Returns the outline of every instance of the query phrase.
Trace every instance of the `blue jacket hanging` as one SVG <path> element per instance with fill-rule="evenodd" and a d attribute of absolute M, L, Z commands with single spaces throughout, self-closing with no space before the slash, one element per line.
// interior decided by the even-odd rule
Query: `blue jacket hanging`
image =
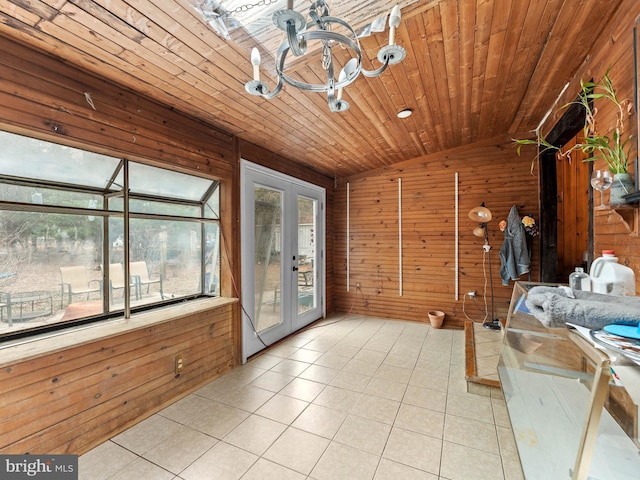
<path fill-rule="evenodd" d="M 515 205 L 513 205 L 507 219 L 507 225 L 504 232 L 506 237 L 500 250 L 500 255 L 501 263 L 500 274 L 503 286 L 509 286 L 509 280 L 518 280 L 519 276 L 529 272 L 530 263 L 526 240 L 526 233 L 522 224 L 521 218 Z"/>

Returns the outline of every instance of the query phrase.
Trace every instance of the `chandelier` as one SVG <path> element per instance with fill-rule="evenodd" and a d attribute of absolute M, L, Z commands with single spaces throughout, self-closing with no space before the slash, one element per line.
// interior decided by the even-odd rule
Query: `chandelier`
<path fill-rule="evenodd" d="M 277 84 L 271 92 L 266 83 L 260 80 L 259 68 L 261 59 L 257 48 L 253 48 L 251 54 L 251 62 L 253 66 L 253 80 L 246 83 L 245 88 L 248 93 L 268 99 L 274 98 L 282 89 L 285 83 L 302 90 L 316 92 L 327 92 L 328 105 L 332 112 L 346 111 L 350 104 L 342 98 L 343 89 L 355 81 L 360 73 L 368 77 L 374 77 L 383 73 L 389 66 L 400 62 L 407 56 L 404 48 L 395 44 L 395 32 L 400 23 L 401 17 L 400 10 L 397 5 L 392 9 L 389 18 L 389 44 L 380 49 L 376 57 L 382 65 L 377 69 L 370 71 L 364 69 L 362 65 L 362 53 L 357 35 L 353 28 L 344 20 L 330 16 L 329 7 L 325 0 L 317 0 L 310 5 L 309 16 L 311 20 L 307 23 L 303 15 L 293 10 L 293 0 L 288 0 L 288 8 L 277 11 L 273 16 L 273 23 L 286 33 L 287 37 L 277 50 L 276 61 Z M 321 84 L 306 83 L 293 78 L 286 73 L 286 59 L 290 52 L 297 57 L 307 54 L 307 45 L 308 41 L 320 41 L 322 45 L 320 56 L 322 67 L 326 72 L 326 82 Z M 341 47 L 351 51 L 353 57 L 345 63 L 336 81 L 332 48 Z M 336 26 L 347 34 L 343 34 L 331 29 Z"/>

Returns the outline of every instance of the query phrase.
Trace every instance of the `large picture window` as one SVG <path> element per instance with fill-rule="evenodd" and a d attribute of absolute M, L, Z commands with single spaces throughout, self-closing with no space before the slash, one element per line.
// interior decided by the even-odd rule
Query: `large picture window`
<path fill-rule="evenodd" d="M 107 318 L 182 300 L 220 294 L 219 182 L 213 180 L 0 131 L 0 238 L 0 340 Z"/>

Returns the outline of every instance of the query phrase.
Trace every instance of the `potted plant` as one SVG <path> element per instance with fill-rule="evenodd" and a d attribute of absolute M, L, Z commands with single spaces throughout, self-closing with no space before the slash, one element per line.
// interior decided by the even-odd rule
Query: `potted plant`
<path fill-rule="evenodd" d="M 625 203 L 623 195 L 634 191 L 634 182 L 628 170 L 632 135 L 624 135 L 624 117 L 633 114 L 633 104 L 628 100 L 619 101 L 607 70 L 599 83 L 581 81 L 581 88 L 577 99 L 563 106 L 565 108 L 575 103 L 581 105 L 585 112 L 584 139 L 566 151 L 560 153 L 560 148 L 548 142 L 538 129 L 536 139 L 513 139 L 517 146 L 517 154 L 520 155 L 520 149 L 522 145 L 536 144 L 539 150 L 537 158 L 540 154 L 550 150 L 556 150 L 557 154 L 569 158 L 573 150 L 580 150 L 589 156 L 583 161 L 592 161 L 603 160 L 614 178 L 611 188 L 610 199 L 612 205 Z M 616 118 L 616 124 L 611 136 L 598 134 L 595 119 L 597 111 L 593 104 L 595 100 L 602 100 L 611 101 L 617 109 Z"/>

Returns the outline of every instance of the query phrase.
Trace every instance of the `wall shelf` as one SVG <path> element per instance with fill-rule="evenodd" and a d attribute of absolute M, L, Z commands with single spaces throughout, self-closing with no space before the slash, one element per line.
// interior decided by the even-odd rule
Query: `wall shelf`
<path fill-rule="evenodd" d="M 638 204 L 629 205 L 624 205 L 614 206 L 610 207 L 610 212 L 612 213 L 620 219 L 629 233 L 634 236 L 638 236 Z"/>

